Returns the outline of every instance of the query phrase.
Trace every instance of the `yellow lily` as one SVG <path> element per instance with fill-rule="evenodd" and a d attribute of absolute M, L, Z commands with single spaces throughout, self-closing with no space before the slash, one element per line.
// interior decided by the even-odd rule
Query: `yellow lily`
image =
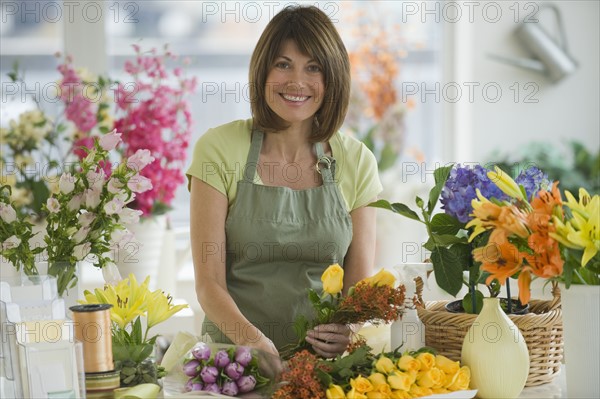
<path fill-rule="evenodd" d="M 579 202 L 574 198 L 572 194 L 567 191 L 565 193 L 567 200 L 566 206 L 571 209 L 573 218 L 565 223 L 557 217 L 553 217 L 553 221 L 556 228 L 556 232 L 549 235 L 568 247 L 578 249 L 583 249 L 582 266 L 585 266 L 600 250 L 600 196 L 595 195 L 591 198 L 585 189 L 580 189 L 579 194 Z"/>
<path fill-rule="evenodd" d="M 519 186 L 506 172 L 502 171 L 499 167 L 495 166 L 495 171 L 489 171 L 487 174 L 488 177 L 502 191 L 509 196 L 513 198 L 522 200 L 527 202 L 527 199 L 521 190 Z"/>
<path fill-rule="evenodd" d="M 160 290 L 156 290 L 149 295 L 147 299 L 148 304 L 147 313 L 147 327 L 148 331 L 152 327 L 168 319 L 176 313 L 189 306 L 187 304 L 177 305 L 172 305 L 172 297 L 166 295 Z"/>

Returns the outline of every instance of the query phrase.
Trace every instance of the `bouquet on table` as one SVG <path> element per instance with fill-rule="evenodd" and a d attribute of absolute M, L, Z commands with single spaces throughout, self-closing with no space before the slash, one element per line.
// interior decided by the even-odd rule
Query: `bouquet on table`
<path fill-rule="evenodd" d="M 466 366 L 461 367 L 459 361 L 452 361 L 444 356 L 438 355 L 430 348 L 424 348 L 414 351 L 393 351 L 374 355 L 366 344 L 356 348 L 348 355 L 331 360 L 320 359 L 306 350 L 296 353 L 288 362 L 287 370 L 282 373 L 283 386 L 276 391 L 271 398 L 278 399 L 359 399 L 412 398 L 469 389 L 470 379 L 470 369 Z M 476 391 L 468 391 L 472 394 L 464 397 L 473 397 Z"/>
<path fill-rule="evenodd" d="M 347 294 L 342 294 L 344 270 L 337 264 L 333 264 L 326 269 L 322 275 L 323 289 L 320 295 L 314 289 L 309 289 L 308 296 L 314 316 L 310 321 L 305 315 L 301 314 L 295 319 L 294 328 L 299 340 L 297 344 L 282 351 L 282 357 L 287 358 L 299 351 L 305 349 L 311 350 L 312 346 L 306 341 L 307 331 L 318 325 L 333 323 L 338 324 L 353 324 L 369 322 L 376 324 L 381 322 L 390 323 L 401 317 L 404 311 L 404 286 L 394 287 L 395 277 L 389 272 L 383 269 L 373 276 L 362 280 L 348 290 Z"/>
<path fill-rule="evenodd" d="M 89 291 L 84 292 L 85 300 L 79 302 L 83 304 L 111 304 L 110 314 L 112 325 L 112 343 L 113 357 L 116 369 L 120 370 L 121 387 L 128 387 L 146 383 L 155 383 L 165 375 L 163 369 L 154 362 L 152 356 L 157 335 L 149 336 L 150 329 L 168 319 L 188 305 L 173 305 L 171 296 L 166 294 L 162 290 L 150 291 L 149 287 L 149 277 L 140 285 L 132 273 L 128 278 L 113 284 L 108 284 L 102 289 L 95 289 L 93 293 Z"/>

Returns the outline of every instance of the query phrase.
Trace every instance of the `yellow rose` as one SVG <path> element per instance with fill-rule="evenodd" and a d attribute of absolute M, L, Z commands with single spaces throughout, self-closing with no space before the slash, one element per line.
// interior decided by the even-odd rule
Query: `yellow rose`
<path fill-rule="evenodd" d="M 337 264 L 333 264 L 326 269 L 322 275 L 321 280 L 323 283 L 323 291 L 329 294 L 333 295 L 337 294 L 341 292 L 343 287 L 343 278 L 344 272 L 342 268 Z"/>
<path fill-rule="evenodd" d="M 395 368 L 394 363 L 392 360 L 384 356 L 381 356 L 376 362 L 375 366 L 376 370 L 380 372 L 380 373 L 389 374 Z"/>
<path fill-rule="evenodd" d="M 409 392 L 400 390 L 394 390 L 396 391 L 392 391 L 392 393 L 390 397 L 393 399 L 408 399 L 413 397 Z"/>
<path fill-rule="evenodd" d="M 368 399 L 386 399 L 391 397 L 392 393 L 390 386 L 386 383 L 383 384 L 379 385 L 372 391 L 366 393 Z"/>
<path fill-rule="evenodd" d="M 388 271 L 382 268 L 378 273 L 373 276 L 364 279 L 363 281 L 368 283 L 371 285 L 382 285 L 393 286 L 395 282 L 395 278 L 393 274 Z"/>
<path fill-rule="evenodd" d="M 398 360 L 397 364 L 398 368 L 403 371 L 418 371 L 420 367 L 420 363 L 413 357 L 409 355 L 404 355 Z"/>
<path fill-rule="evenodd" d="M 416 360 L 420 361 L 420 366 L 419 370 L 421 371 L 425 371 L 431 369 L 435 364 L 435 356 L 430 353 L 426 352 L 424 352 L 417 355 Z"/>
<path fill-rule="evenodd" d="M 432 369 L 419 372 L 417 376 L 417 384 L 422 387 L 432 388 L 437 387 L 442 387 L 443 382 L 445 381 L 443 372 L 437 368 L 432 368 Z"/>
<path fill-rule="evenodd" d="M 332 383 L 328 389 L 327 388 L 326 394 L 326 398 L 329 399 L 345 399 L 346 397 L 343 388 L 338 385 L 333 384 Z"/>
<path fill-rule="evenodd" d="M 419 397 L 431 395 L 433 392 L 431 388 L 422 387 L 417 385 L 412 385 L 409 391 L 410 394 L 414 397 Z"/>
<path fill-rule="evenodd" d="M 469 388 L 470 380 L 470 370 L 468 366 L 461 367 L 455 380 L 451 385 L 447 387 L 450 391 L 465 390 Z"/>
<path fill-rule="evenodd" d="M 358 392 L 355 388 L 351 388 L 351 390 L 347 393 L 346 398 L 349 399 L 367 399 L 367 397 L 365 394 Z"/>
<path fill-rule="evenodd" d="M 416 381 L 417 376 L 419 372 L 416 370 L 409 370 L 404 373 L 408 375 L 410 379 L 411 385 L 415 383 Z"/>
<path fill-rule="evenodd" d="M 442 355 L 437 355 L 436 358 L 436 366 L 444 372 L 444 373 L 453 375 L 453 374 L 457 373 L 460 368 L 460 365 L 458 361 L 453 361 L 446 357 Z"/>
<path fill-rule="evenodd" d="M 358 377 L 350 380 L 350 385 L 354 388 L 359 392 L 361 393 L 365 393 L 373 390 L 373 386 L 371 382 L 366 378 L 360 376 Z"/>
<path fill-rule="evenodd" d="M 411 385 L 410 378 L 407 374 L 399 371 L 395 371 L 388 376 L 388 383 L 392 389 L 397 390 L 401 390 L 408 391 Z"/>
<path fill-rule="evenodd" d="M 383 385 L 387 385 L 387 381 L 385 376 L 383 374 L 379 373 L 372 373 L 368 378 L 372 385 L 377 389 L 378 386 Z"/>

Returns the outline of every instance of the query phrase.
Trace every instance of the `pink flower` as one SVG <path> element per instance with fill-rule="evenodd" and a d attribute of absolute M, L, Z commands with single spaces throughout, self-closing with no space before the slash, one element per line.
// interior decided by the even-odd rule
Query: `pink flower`
<path fill-rule="evenodd" d="M 149 164 L 155 160 L 155 159 L 151 154 L 149 150 L 145 149 L 138 149 L 133 155 L 128 158 L 127 162 L 127 166 L 138 172 L 138 173 Z"/>
<path fill-rule="evenodd" d="M 84 159 L 87 155 L 89 151 L 87 151 L 81 147 L 84 147 L 88 149 L 88 150 L 93 148 L 94 142 L 93 144 L 93 139 L 90 137 L 84 137 L 74 141 L 73 148 L 74 148 L 73 152 L 77 155 L 79 159 Z"/>
<path fill-rule="evenodd" d="M 6 204 L 0 203 L 0 218 L 6 223 L 11 223 L 13 222 L 17 219 L 15 210 L 10 204 Z"/>
<path fill-rule="evenodd" d="M 115 246 L 119 248 L 124 248 L 127 244 L 131 242 L 135 242 L 134 235 L 127 229 L 119 229 L 112 232 L 110 240 L 111 246 Z"/>
<path fill-rule="evenodd" d="M 94 220 L 95 220 L 96 216 L 94 213 L 90 212 L 84 212 L 78 216 L 78 223 L 79 223 L 81 227 L 87 227 L 91 225 Z"/>
<path fill-rule="evenodd" d="M 77 260 L 82 260 L 90 253 L 91 249 L 91 245 L 88 241 L 86 243 L 75 246 L 73 250 L 73 257 L 74 255 Z"/>
<path fill-rule="evenodd" d="M 93 189 L 86 189 L 84 192 L 86 208 L 90 209 L 94 209 L 100 204 L 101 200 L 101 190 Z"/>
<path fill-rule="evenodd" d="M 152 189 L 152 181 L 149 179 L 139 174 L 137 174 L 131 178 L 131 180 L 127 184 L 128 188 L 132 191 L 136 193 L 142 193 L 151 189 Z"/>
<path fill-rule="evenodd" d="M 91 227 L 83 227 L 79 229 L 72 238 L 75 243 L 81 243 L 88 235 L 91 229 L 89 228 Z"/>
<path fill-rule="evenodd" d="M 105 181 L 105 175 L 103 170 L 99 168 L 99 172 L 97 172 L 90 170 L 86 175 L 87 180 L 89 185 L 92 189 L 97 191 L 101 191 Z"/>
<path fill-rule="evenodd" d="M 121 140 L 121 133 L 116 133 L 116 129 L 111 132 L 100 137 L 99 142 L 100 145 L 104 150 L 109 151 L 113 150 L 116 146 Z"/>
<path fill-rule="evenodd" d="M 139 218 L 141 214 L 142 216 L 142 211 L 138 210 L 135 210 L 125 207 L 121 209 L 121 210 L 118 214 L 121 222 L 127 224 L 135 224 L 139 222 Z"/>
<path fill-rule="evenodd" d="M 123 207 L 125 205 L 123 201 L 118 198 L 115 198 L 105 204 L 104 209 L 104 210 L 107 215 L 111 215 L 119 213 Z"/>
<path fill-rule="evenodd" d="M 84 199 L 84 197 L 83 193 L 81 193 L 76 195 L 68 202 L 67 207 L 70 211 L 74 211 L 79 209 Z"/>

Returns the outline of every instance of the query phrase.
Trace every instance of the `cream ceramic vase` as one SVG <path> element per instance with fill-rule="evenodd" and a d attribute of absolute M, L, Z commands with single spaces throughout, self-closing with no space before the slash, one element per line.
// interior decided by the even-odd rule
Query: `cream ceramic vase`
<path fill-rule="evenodd" d="M 525 385 L 529 371 L 529 355 L 525 340 L 518 328 L 506 315 L 501 308 L 499 298 L 484 298 L 484 304 L 480 313 L 469 330 L 463 342 L 461 358 L 463 364 L 469 366 L 471 371 L 471 387 L 478 390 L 478 397 L 483 399 L 500 398 L 510 399 L 518 397 Z"/>

